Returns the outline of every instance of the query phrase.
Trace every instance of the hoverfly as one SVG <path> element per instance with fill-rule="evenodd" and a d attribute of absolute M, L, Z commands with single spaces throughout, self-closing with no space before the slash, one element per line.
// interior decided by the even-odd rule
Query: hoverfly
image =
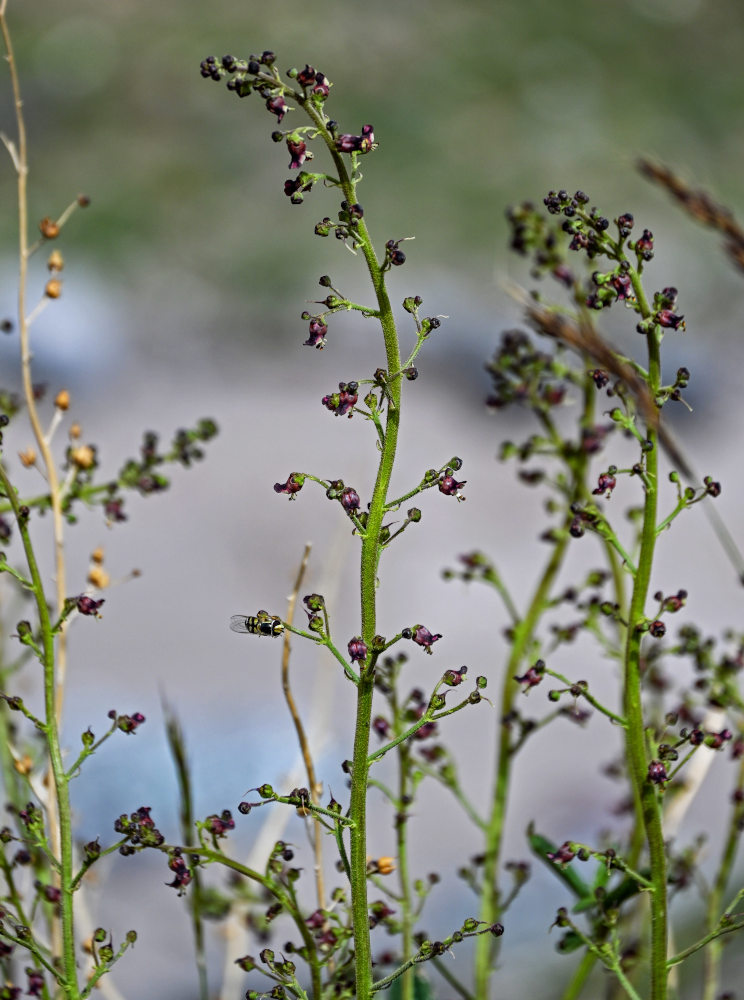
<path fill-rule="evenodd" d="M 231 630 L 240 633 L 247 633 L 262 636 L 280 636 L 284 630 L 284 624 L 278 616 L 270 615 L 264 610 L 259 610 L 256 616 L 236 615 L 231 616 L 230 623 Z"/>

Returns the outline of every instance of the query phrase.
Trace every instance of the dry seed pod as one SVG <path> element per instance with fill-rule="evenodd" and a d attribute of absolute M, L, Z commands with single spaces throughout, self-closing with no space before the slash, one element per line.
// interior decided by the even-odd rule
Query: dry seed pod
<path fill-rule="evenodd" d="M 56 395 L 54 402 L 55 407 L 61 411 L 65 411 L 69 408 L 70 402 L 70 395 L 69 390 L 63 389 Z"/>
<path fill-rule="evenodd" d="M 56 221 L 48 217 L 44 217 L 39 224 L 39 228 L 42 235 L 45 239 L 55 239 L 59 234 L 60 228 Z"/>
<path fill-rule="evenodd" d="M 63 270 L 64 266 L 64 260 L 62 255 L 58 249 L 54 249 L 50 254 L 47 262 L 47 266 L 50 272 L 59 272 Z"/>

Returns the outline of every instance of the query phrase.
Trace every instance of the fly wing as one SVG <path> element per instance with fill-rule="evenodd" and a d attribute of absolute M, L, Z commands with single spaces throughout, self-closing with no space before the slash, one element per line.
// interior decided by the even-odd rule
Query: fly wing
<path fill-rule="evenodd" d="M 230 621 L 230 629 L 238 633 L 252 633 L 254 630 L 250 624 L 252 620 L 249 616 L 241 615 L 232 615 Z"/>

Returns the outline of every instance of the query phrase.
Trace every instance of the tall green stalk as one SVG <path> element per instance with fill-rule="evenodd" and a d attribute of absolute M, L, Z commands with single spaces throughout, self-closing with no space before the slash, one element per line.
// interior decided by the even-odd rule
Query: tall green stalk
<path fill-rule="evenodd" d="M 375 654 L 371 653 L 371 658 L 359 678 L 352 763 L 349 817 L 353 823 L 350 833 L 351 902 L 354 931 L 357 1000 L 368 1000 L 372 984 L 372 965 L 367 890 L 366 804 L 369 767 L 368 763 L 374 683 Z M 396 452 L 400 422 L 401 402 L 401 378 L 392 378 L 388 383 L 388 403 L 384 437 L 382 441 L 378 469 L 362 543 L 360 578 L 361 612 L 361 635 L 368 649 L 373 650 L 373 639 L 377 633 L 376 608 L 377 572 L 381 547 L 381 531 Z M 357 227 L 358 246 L 364 257 L 375 294 L 384 341 L 387 373 L 394 375 L 400 371 L 401 362 L 397 330 L 385 282 L 385 274 L 376 257 L 365 223 L 361 218 Z M 299 101 L 321 134 L 333 158 L 347 203 L 356 204 L 356 189 L 322 117 L 310 102 L 304 99 Z"/>
<path fill-rule="evenodd" d="M 28 529 L 27 518 L 20 509 L 15 490 L 7 476 L 4 467 L 0 463 L 0 483 L 13 508 L 29 570 L 40 625 L 45 709 L 44 732 L 53 779 L 58 818 L 60 855 L 57 859 L 61 894 L 60 900 L 61 922 L 62 966 L 64 977 L 64 993 L 68 1000 L 79 1000 L 80 995 L 77 977 L 73 900 L 73 854 L 71 810 L 67 775 L 64 768 L 57 724 L 54 631 L 45 595 L 43 583 Z"/>
<path fill-rule="evenodd" d="M 630 603 L 625 651 L 623 701 L 627 726 L 625 730 L 626 754 L 634 796 L 637 820 L 644 828 L 648 848 L 652 887 L 650 893 L 651 933 L 650 971 L 651 1000 L 667 1000 L 667 867 L 662 825 L 662 812 L 656 787 L 649 778 L 649 760 L 646 747 L 641 678 L 641 644 L 644 633 L 645 609 L 655 551 L 657 532 L 659 445 L 657 429 L 649 424 L 646 429 L 649 446 L 645 454 L 645 493 L 639 555 Z M 648 387 L 653 399 L 661 387 L 660 330 L 655 324 L 647 335 L 648 365 Z M 633 286 L 644 320 L 652 316 L 638 274 L 632 270 Z"/>
<path fill-rule="evenodd" d="M 496 751 L 495 775 L 490 812 L 486 827 L 480 919 L 488 926 L 500 918 L 501 891 L 499 873 L 507 810 L 513 772 L 513 755 L 510 745 L 510 729 L 502 724 L 499 729 Z M 568 516 L 560 540 L 555 543 L 524 617 L 515 625 L 513 641 L 505 669 L 499 708 L 499 719 L 506 719 L 513 710 L 515 700 L 521 689 L 515 677 L 534 640 L 536 629 L 550 599 L 551 592 L 562 566 L 570 540 Z M 481 935 L 475 942 L 475 995 L 478 1000 L 488 1000 L 490 980 L 498 945 L 497 940 L 490 935 Z M 569 458 L 572 474 L 570 502 L 585 498 L 588 456 L 579 450 Z M 595 391 L 587 383 L 584 390 L 581 426 L 587 428 L 592 425 L 595 405 Z"/>

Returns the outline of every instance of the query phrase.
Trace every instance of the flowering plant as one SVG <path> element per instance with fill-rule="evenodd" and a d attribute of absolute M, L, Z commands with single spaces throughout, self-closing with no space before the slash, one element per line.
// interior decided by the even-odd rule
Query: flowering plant
<path fill-rule="evenodd" d="M 295 206 L 328 192 L 338 203 L 314 225 L 321 240 L 332 235 L 358 258 L 372 287 L 369 301 L 352 301 L 323 273 L 317 312 L 303 311 L 308 347 L 324 350 L 350 312 L 379 327 L 385 363 L 372 372 L 350 372 L 319 400 L 326 411 L 369 427 L 377 451 L 371 494 L 313 470 L 292 471 L 273 490 L 294 503 L 302 490 L 320 487 L 359 544 L 359 619 L 353 635 L 338 635 L 324 594 L 303 595 L 305 622 L 294 621 L 309 556 L 301 562 L 288 608 L 233 614 L 229 627 L 252 641 L 279 639 L 282 685 L 308 782 L 292 790 L 264 780 L 236 805 L 196 820 L 183 738 L 175 718 L 168 717 L 168 737 L 178 769 L 182 811 L 180 836 L 166 839 L 147 805 L 118 816 L 110 843 L 74 843 L 69 787 L 90 755 L 117 732 L 132 736 L 145 721 L 141 712 L 111 712 L 103 737 L 86 728 L 73 762 L 65 761 L 60 736 L 68 628 L 74 617 L 98 618 L 108 580 L 102 550 L 92 552 L 86 590 L 66 587 L 65 530 L 82 504 L 101 507 L 109 523 L 125 521 L 125 491 L 149 495 L 166 489 L 165 463 L 194 464 L 217 429 L 211 419 L 177 432 L 168 450 L 150 432 L 113 481 L 98 481 L 98 448 L 73 424 L 61 459 L 52 442 L 73 402 L 65 389 L 58 391 L 47 427 L 32 376 L 29 334 L 38 313 L 61 295 L 64 260 L 56 248 L 48 257 L 49 274 L 36 307 L 27 309 L 28 263 L 89 200 L 79 196 L 57 219 L 43 218 L 37 243 L 28 240 L 26 136 L 17 70 L 6 18 L 7 0 L 0 0 L 0 19 L 15 102 L 17 135 L 3 138 L 17 176 L 20 225 L 18 318 L 23 397 L 0 391 L 3 431 L 25 411 L 36 443 L 20 453 L 21 468 L 41 468 L 47 483 L 38 496 L 20 490 L 6 448 L 0 460 L 0 534 L 10 550 L 0 556 L 3 580 L 32 597 L 33 613 L 14 627 L 20 654 L 2 670 L 0 759 L 13 822 L 0 831 L 0 959 L 7 982 L 0 997 L 25 995 L 85 1000 L 137 939 L 133 930 L 116 943 L 108 930 L 97 927 L 83 949 L 78 928 L 86 875 L 107 855 L 158 851 L 192 918 L 202 1000 L 209 996 L 204 924 L 236 912 L 243 914 L 253 942 L 234 962 L 248 975 L 246 997 L 367 998 L 384 991 L 406 1000 L 434 995 L 436 981 L 466 1000 L 486 1000 L 498 991 L 498 962 L 509 946 L 509 911 L 518 898 L 537 910 L 529 860 L 504 858 L 504 841 L 522 750 L 563 724 L 601 723 L 619 744 L 611 774 L 627 792 L 616 828 L 592 844 L 546 828 L 538 815 L 528 828 L 525 848 L 559 883 L 566 900 L 553 919 L 559 951 L 575 959 L 560 994 L 566 1000 L 606 987 L 607 996 L 666 1000 L 677 993 L 678 970 L 694 953 L 704 953 L 703 997 L 714 1000 L 722 984 L 721 948 L 726 937 L 744 926 L 741 889 L 733 891 L 735 852 L 744 822 L 744 706 L 737 678 L 744 661 L 744 636 L 731 632 L 722 645 L 687 623 L 671 638 L 670 620 L 692 602 L 686 587 L 657 585 L 657 542 L 686 510 L 717 499 L 722 487 L 712 475 L 697 476 L 662 419 L 663 408 L 682 402 L 692 374 L 685 366 L 664 380 L 662 340 L 685 330 L 675 287 L 648 293 L 645 273 L 654 256 L 654 237 L 626 211 L 610 220 L 582 192 L 550 191 L 541 209 L 525 202 L 508 211 L 513 250 L 531 260 L 533 279 L 555 278 L 564 298 L 559 305 L 535 291 L 522 297 L 529 329 L 507 332 L 489 365 L 491 409 L 527 408 L 538 426 L 523 442 L 504 441 L 500 457 L 517 463 L 524 486 L 546 490 L 549 522 L 539 533 L 549 552 L 523 607 L 490 555 L 470 551 L 445 576 L 489 586 L 503 606 L 505 654 L 498 658 L 490 626 L 483 664 L 436 669 L 428 689 L 406 685 L 406 665 L 415 645 L 431 658 L 441 650 L 436 623 L 398 621 L 383 635 L 377 607 L 388 548 L 422 520 L 419 498 L 434 488 L 455 512 L 465 500 L 461 458 L 440 455 L 398 495 L 390 495 L 408 383 L 418 378 L 417 357 L 441 326 L 442 316 L 423 314 L 421 295 L 403 295 L 401 310 L 410 333 L 399 336 L 388 283 L 407 261 L 402 239 L 389 238 L 376 250 L 359 197 L 362 164 L 379 148 L 372 124 L 347 133 L 326 113 L 333 84 L 311 65 L 280 75 L 274 54 L 204 59 L 200 72 L 241 97 L 259 99 L 275 121 L 271 139 L 290 155 L 284 194 Z M 456 873 L 477 897 L 471 908 L 447 907 L 448 931 L 437 939 L 420 923 L 426 902 L 442 905 L 441 875 L 415 875 L 409 834 L 420 786 L 437 781 L 473 826 L 481 848 Z M 321 778 L 290 679 L 291 635 L 326 651 L 356 699 L 344 769 L 349 791 L 335 795 Z M 730 813 L 699 927 L 671 928 L 670 903 L 693 885 L 702 843 L 678 845 L 674 836 L 709 766 L 727 757 L 736 764 Z M 306 877 L 293 843 L 276 839 L 264 864 L 248 863 L 227 850 L 231 831 L 268 805 L 289 809 L 309 832 L 313 876 Z M 466 710 L 494 743 L 492 788 L 481 805 L 472 800 L 446 737 L 448 717 Z M 740 263 L 744 238 L 731 216 L 663 168 L 645 163 L 644 170 L 701 219 L 726 233 L 728 252 Z M 390 806 L 396 855 L 368 856 L 369 789 L 378 789 Z M 641 360 L 616 348 L 599 328 L 598 317 L 615 306 L 630 318 L 645 352 Z M 31 708 L 12 689 L 15 672 L 35 659 L 42 667 L 42 709 Z M 51 512 L 55 593 L 52 599 L 36 555 L 43 511 Z M 575 653 L 578 639 L 597 643 L 612 672 Z M 484 710 L 488 686 L 497 688 L 495 727 Z M 230 881 L 218 889 L 207 883 L 208 871 L 225 871 Z M 473 958 L 472 971 L 448 961 L 454 949 Z M 44 751 L 34 759 L 27 732 L 40 734 Z M 691 679 L 664 666 L 675 661 L 692 664 Z M 280 950 L 270 936 L 280 926 L 287 938 Z M 600 566 L 580 563 L 589 544 Z M 622 502 L 630 504 L 628 523 L 616 515 Z"/>

